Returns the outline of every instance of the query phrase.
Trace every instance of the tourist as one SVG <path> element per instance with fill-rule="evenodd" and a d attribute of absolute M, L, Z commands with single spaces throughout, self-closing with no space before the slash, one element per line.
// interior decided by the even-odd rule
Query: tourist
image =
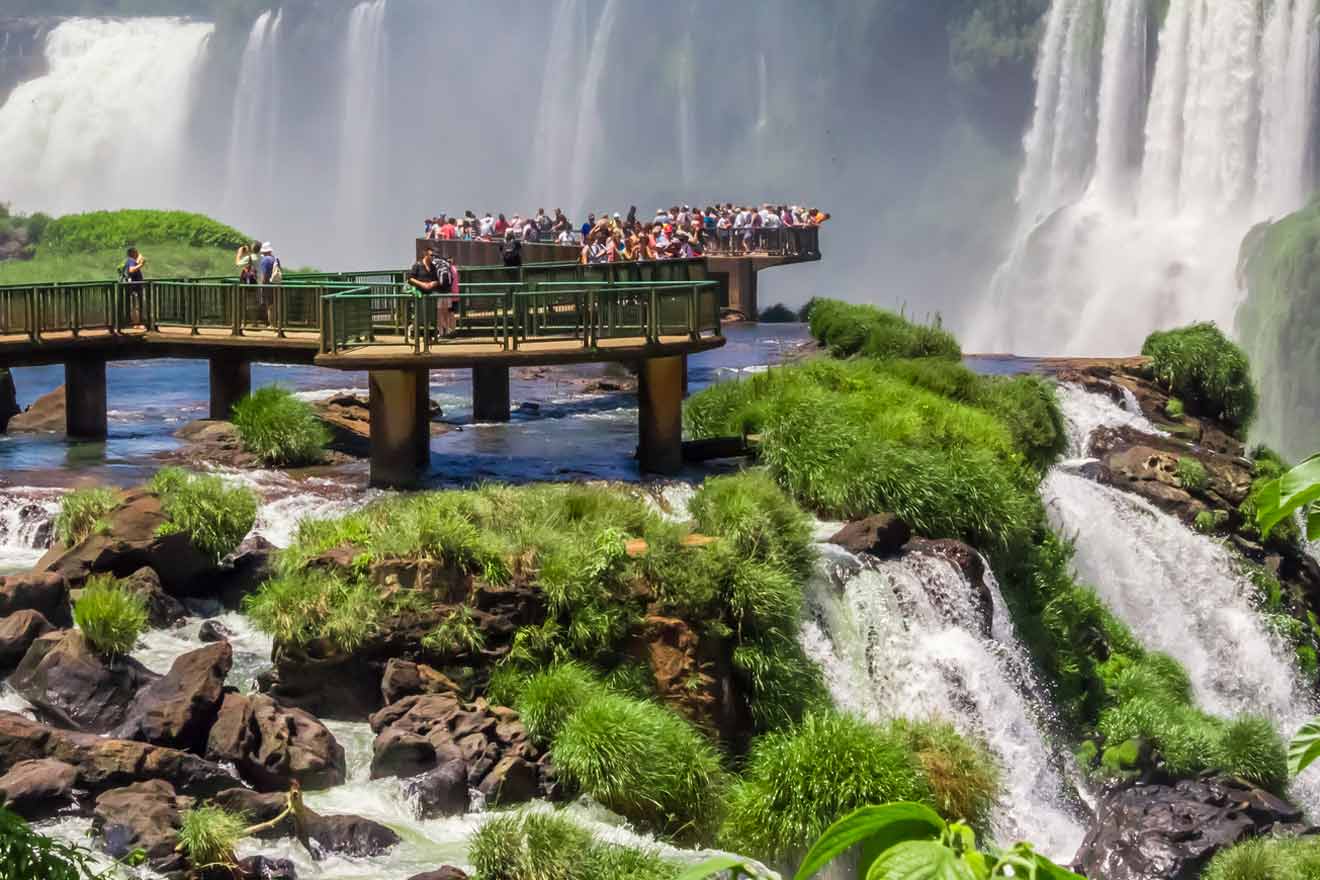
<path fill-rule="evenodd" d="M 591 213 L 583 224 L 580 230 L 584 244 L 584 246 L 588 243 L 588 239 L 595 225 L 595 214 Z"/>
<path fill-rule="evenodd" d="M 521 267 L 522 263 L 522 242 L 518 240 L 513 231 L 508 229 L 505 234 L 504 242 L 501 249 L 503 265 L 510 268 Z"/>
<path fill-rule="evenodd" d="M 421 260 L 413 264 L 406 276 L 407 284 L 420 293 L 424 301 L 427 296 L 435 296 L 437 300 L 436 309 L 437 331 L 441 339 L 451 335 L 455 322 L 456 299 L 448 294 L 453 294 L 455 287 L 455 273 L 452 264 L 440 257 L 438 253 L 429 248 L 424 250 Z"/>
<path fill-rule="evenodd" d="M 255 241 L 249 246 L 241 246 L 236 254 L 235 265 L 240 269 L 239 280 L 240 284 L 251 285 L 258 283 L 258 269 L 261 257 L 260 252 L 262 243 Z"/>
<path fill-rule="evenodd" d="M 479 235 L 482 240 L 490 240 L 495 233 L 495 219 L 489 211 L 480 219 L 479 228 Z"/>
<path fill-rule="evenodd" d="M 136 247 L 129 247 L 126 252 L 126 257 L 121 270 L 121 280 L 124 284 L 127 300 L 129 322 L 135 325 L 143 322 L 144 309 L 143 305 L 144 271 L 147 261 Z"/>
<path fill-rule="evenodd" d="M 503 239 L 510 225 L 504 213 L 499 213 L 494 225 L 494 231 L 496 236 Z"/>
<path fill-rule="evenodd" d="M 258 293 L 258 299 L 267 327 L 273 327 L 275 323 L 273 315 L 274 307 L 275 292 L 272 287 L 282 282 L 282 269 L 280 261 L 274 254 L 273 247 L 270 242 L 264 242 L 260 250 L 261 258 L 259 264 L 259 283 L 263 287 Z"/>

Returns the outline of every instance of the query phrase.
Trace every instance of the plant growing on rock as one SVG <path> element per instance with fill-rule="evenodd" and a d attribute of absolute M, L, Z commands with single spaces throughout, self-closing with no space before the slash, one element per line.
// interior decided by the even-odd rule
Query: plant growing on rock
<path fill-rule="evenodd" d="M 63 497 L 54 524 L 55 538 L 61 545 L 71 547 L 105 526 L 104 517 L 117 507 L 116 493 L 108 488 L 94 487 L 74 490 Z"/>
<path fill-rule="evenodd" d="M 1217 853 L 1202 874 L 1202 880 L 1310 880 L 1320 876 L 1320 841 L 1310 837 L 1293 838 L 1272 837 L 1249 840 Z"/>
<path fill-rule="evenodd" d="M 447 655 L 479 652 L 485 645 L 485 635 L 478 625 L 470 607 L 463 605 L 453 610 L 429 633 L 422 639 L 422 646 L 428 650 Z"/>
<path fill-rule="evenodd" d="M 1178 459 L 1176 472 L 1180 485 L 1189 492 L 1199 492 L 1205 489 L 1209 481 L 1209 475 L 1204 465 L 1197 459 L 1187 456 L 1182 456 Z"/>
<path fill-rule="evenodd" d="M 1246 354 L 1211 323 L 1200 323 L 1173 330 L 1152 333 L 1143 343 L 1142 354 L 1151 359 L 1151 369 L 1156 379 L 1172 391 L 1193 411 L 1221 419 L 1231 426 L 1243 430 L 1250 426 L 1256 414 L 1257 399 Z"/>
<path fill-rule="evenodd" d="M 332 437 L 310 404 L 298 398 L 289 390 L 276 386 L 268 386 L 256 390 L 234 405 L 232 420 L 244 450 L 254 455 L 265 465 L 273 467 L 297 467 L 315 464 L 323 460 L 326 446 Z"/>
<path fill-rule="evenodd" d="M 351 653 L 363 644 L 388 610 L 387 604 L 377 589 L 360 578 L 348 578 L 321 568 L 279 573 L 244 599 L 244 608 L 258 628 L 272 635 L 277 642 L 291 647 L 301 647 L 317 639 L 325 639 L 347 653 Z"/>
<path fill-rule="evenodd" d="M 468 858 L 480 880 L 626 880 L 672 880 L 678 869 L 653 852 L 628 848 L 599 841 L 587 830 L 559 813 L 531 809 L 489 818 L 472 836 L 468 845 Z"/>
<path fill-rule="evenodd" d="M 907 746 L 915 755 L 930 789 L 932 804 L 942 816 L 953 817 L 978 827 L 984 827 L 1002 791 L 1002 773 L 998 761 L 982 741 L 962 735 L 948 722 L 936 720 L 915 721 L 897 718 L 891 725 L 893 732 L 904 739 Z"/>
<path fill-rule="evenodd" d="M 245 835 L 248 824 L 245 817 L 213 805 L 201 805 L 185 811 L 182 816 L 177 849 L 186 854 L 195 868 L 201 869 L 213 866 L 226 867 L 235 863 L 234 848 Z"/>
<path fill-rule="evenodd" d="M 148 626 L 148 613 L 145 600 L 140 596 L 127 590 L 112 576 L 103 574 L 90 577 L 73 607 L 74 620 L 88 642 L 97 652 L 111 657 L 129 653 Z"/>
<path fill-rule="evenodd" d="M 159 497 L 167 522 L 157 532 L 162 535 L 178 532 L 187 533 L 192 545 L 218 562 L 236 549 L 254 525 L 257 508 L 257 496 L 245 487 L 230 487 L 218 476 L 191 474 L 179 468 L 165 468 L 157 473 L 148 484 L 148 489 Z"/>
<path fill-rule="evenodd" d="M 569 717 L 592 699 L 608 692 L 592 671 L 579 664 L 570 662 L 557 665 L 533 676 L 521 687 L 515 705 L 521 719 L 532 739 L 544 745 L 551 743 Z"/>

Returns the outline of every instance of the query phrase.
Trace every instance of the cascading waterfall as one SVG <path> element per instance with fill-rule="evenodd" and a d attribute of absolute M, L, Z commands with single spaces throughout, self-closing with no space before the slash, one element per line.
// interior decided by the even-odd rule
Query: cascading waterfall
<path fill-rule="evenodd" d="M 63 491 L 55 489 L 15 488 L 0 490 L 0 575 L 8 572 L 24 570 L 34 564 L 50 545 L 54 518 L 58 511 Z"/>
<path fill-rule="evenodd" d="M 554 12 L 545 64 L 541 81 L 542 92 L 538 110 L 528 191 L 538 204 L 554 202 L 557 197 L 554 182 L 572 162 L 575 154 L 572 138 L 575 134 L 578 106 L 579 79 L 572 65 L 585 51 L 588 27 L 586 3 L 581 0 L 564 0 Z M 567 121 L 573 122 L 574 129 L 567 129 Z"/>
<path fill-rule="evenodd" d="M 356 5 L 350 13 L 344 46 L 342 122 L 338 184 L 339 207 L 337 215 L 359 241 L 374 223 L 370 210 L 371 200 L 380 169 L 376 166 L 373 148 L 384 127 L 384 106 L 388 44 L 385 22 L 388 0 L 367 0 Z"/>
<path fill-rule="evenodd" d="M 0 193 L 25 210 L 58 213 L 120 207 L 178 207 L 174 200 L 186 153 L 186 133 L 196 75 L 201 66 L 214 25 L 171 18 L 117 19 L 76 18 L 60 22 L 46 37 L 47 73 L 15 87 L 0 110 Z"/>
<path fill-rule="evenodd" d="M 597 170 L 597 152 L 603 148 L 605 128 L 601 115 L 600 104 L 601 85 L 607 74 L 607 62 L 615 24 L 618 14 L 618 0 L 607 0 L 596 26 L 581 87 L 571 164 L 572 169 L 570 194 L 573 201 L 570 210 L 576 211 L 575 216 L 585 216 L 590 190 L 590 183 Z"/>
<path fill-rule="evenodd" d="M 809 593 L 809 618 L 800 635 L 805 651 L 821 666 L 835 704 L 875 721 L 893 717 L 943 717 L 963 731 L 983 737 L 1003 763 L 1008 791 L 992 822 L 1000 842 L 1030 839 L 1051 857 L 1070 860 L 1084 835 L 1070 803 L 1063 771 L 1065 759 L 1051 751 L 1042 729 L 1049 710 L 1033 696 L 1043 692 L 1033 675 L 1027 654 L 1013 632 L 997 585 L 989 578 L 991 610 L 978 607 L 973 586 L 959 569 L 940 557 L 912 553 L 899 560 L 865 561 L 831 545 L 821 544 L 823 558 Z"/>
<path fill-rule="evenodd" d="M 1197 533 L 1140 498 L 1090 480 L 1061 465 L 1048 474 L 1041 491 L 1052 523 L 1063 535 L 1078 535 L 1074 563 L 1080 580 L 1094 588 L 1110 610 L 1130 628 L 1145 647 L 1170 654 L 1188 670 L 1197 703 L 1208 712 L 1225 716 L 1248 712 L 1268 716 L 1287 740 L 1316 710 L 1296 675 L 1293 651 L 1267 625 L 1254 604 L 1255 589 L 1229 551 L 1214 539 Z M 1107 424 L 1130 423 L 1130 415 L 1105 398 L 1067 385 L 1061 390 L 1066 408 L 1099 407 L 1113 413 Z M 1304 782 L 1292 792 L 1310 809 L 1320 808 L 1320 786 Z M 1088 437 L 1070 437 L 1073 447 L 1084 447 Z M 1092 399 L 1084 402 L 1069 401 L 1079 396 Z"/>
<path fill-rule="evenodd" d="M 680 56 L 680 66 L 678 72 L 678 99 L 676 131 L 681 183 L 686 192 L 692 185 L 697 154 L 697 149 L 693 103 L 695 99 L 695 80 L 693 70 L 693 46 L 689 37 Z M 691 10 L 695 16 L 695 9 Z"/>
<path fill-rule="evenodd" d="M 970 325 L 970 346 L 982 350 L 1012 350 L 1025 354 L 1131 354 L 1151 330 L 1203 319 L 1231 327 L 1238 296 L 1235 271 L 1239 244 L 1252 224 L 1303 205 L 1311 188 L 1320 39 L 1315 0 L 1271 0 L 1262 12 L 1259 0 L 1172 0 L 1160 33 L 1153 78 L 1146 88 L 1148 4 L 1139 0 L 1053 0 L 1038 62 L 1035 114 L 1024 143 L 1025 155 L 1019 188 L 1019 228 L 1010 255 L 992 280 L 981 317 Z"/>
<path fill-rule="evenodd" d="M 278 124 L 282 89 L 278 62 L 283 10 L 267 10 L 259 15 L 253 23 L 240 61 L 237 84 L 235 88 L 227 160 L 226 213 L 244 222 L 255 218 L 255 202 L 267 199 L 274 190 L 278 158 Z"/>

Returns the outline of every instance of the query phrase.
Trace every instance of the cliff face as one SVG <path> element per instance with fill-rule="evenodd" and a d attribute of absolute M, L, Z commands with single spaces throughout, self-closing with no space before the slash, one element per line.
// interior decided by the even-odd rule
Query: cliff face
<path fill-rule="evenodd" d="M 39 75 L 45 71 L 44 43 L 46 35 L 56 22 L 55 18 L 10 18 L 0 17 L 0 104 L 6 99 L 14 86 L 23 81 Z"/>

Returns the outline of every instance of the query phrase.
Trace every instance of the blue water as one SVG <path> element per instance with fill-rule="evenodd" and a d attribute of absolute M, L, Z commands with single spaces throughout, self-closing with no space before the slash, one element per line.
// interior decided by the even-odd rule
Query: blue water
<path fill-rule="evenodd" d="M 431 397 L 439 403 L 451 433 L 433 439 L 430 484 L 444 485 L 491 478 L 515 481 L 574 478 L 636 479 L 636 398 L 630 393 L 583 394 L 581 380 L 606 376 L 612 368 L 602 365 L 514 370 L 511 375 L 512 421 L 504 424 L 473 424 L 469 370 L 431 372 Z M 207 417 L 209 395 L 207 362 L 200 360 L 154 360 L 111 363 L 107 372 L 109 431 L 105 442 L 75 442 L 58 435 L 0 435 L 0 486 L 61 486 L 90 480 L 127 486 L 141 481 L 161 466 L 161 455 L 181 446 L 172 435 L 186 422 Z M 690 392 L 776 363 L 810 338 L 803 324 L 731 326 L 726 331 L 728 342 L 723 348 L 691 357 L 689 364 Z M 278 384 L 299 392 L 353 391 L 366 396 L 366 374 L 299 366 L 253 365 L 253 386 Z M 21 407 L 64 383 L 62 365 L 13 370 Z M 347 483 L 367 482 L 366 467 L 347 466 L 341 476 Z"/>

